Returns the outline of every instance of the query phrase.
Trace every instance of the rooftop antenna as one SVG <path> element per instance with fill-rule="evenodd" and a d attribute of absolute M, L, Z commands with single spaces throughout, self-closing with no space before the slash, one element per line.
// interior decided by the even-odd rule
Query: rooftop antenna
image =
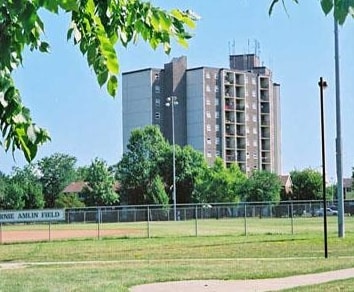
<path fill-rule="evenodd" d="M 260 42 L 256 39 L 254 39 L 254 47 L 255 45 L 254 49 L 254 53 L 257 57 L 258 56 L 260 55 Z"/>

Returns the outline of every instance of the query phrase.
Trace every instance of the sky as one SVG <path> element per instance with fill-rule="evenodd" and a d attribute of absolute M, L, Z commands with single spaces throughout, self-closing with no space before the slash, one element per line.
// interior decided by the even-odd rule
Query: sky
<path fill-rule="evenodd" d="M 182 0 L 156 0 L 151 2 L 167 10 L 172 8 L 191 9 L 202 17 L 192 32 L 194 36 L 186 49 L 173 42 L 171 54 L 166 56 L 161 48 L 154 51 L 141 40 L 136 44 L 132 44 L 125 48 L 117 46 L 121 73 L 144 68 L 163 68 L 164 63 L 170 62 L 173 57 L 187 56 L 188 68 L 207 66 L 228 68 L 228 54 L 258 53 L 263 63 L 273 71 L 273 81 L 281 84 L 282 173 L 286 174 L 293 170 L 301 170 L 308 167 L 321 171 L 320 103 L 318 81 L 321 76 L 328 82 L 328 88 L 324 91 L 325 105 L 325 119 L 326 157 L 327 180 L 334 183 L 336 177 L 335 158 L 336 117 L 335 96 L 333 18 L 322 13 L 319 0 L 304 0 L 297 4 L 287 1 L 287 11 L 280 5 L 276 6 L 271 17 L 267 14 L 271 0 L 220 0 L 216 1 Z M 58 152 L 72 155 L 77 158 L 77 166 L 89 165 L 93 159 L 97 157 L 105 160 L 109 164 L 116 164 L 122 156 L 122 105 L 121 86 L 115 99 L 108 96 L 105 89 L 98 86 L 94 74 L 87 64 L 85 59 L 71 41 L 66 42 L 66 32 L 70 23 L 68 15 L 61 13 L 57 15 L 42 13 L 45 26 L 45 38 L 51 45 L 51 53 L 26 52 L 23 65 L 14 75 L 16 83 L 21 92 L 24 104 L 30 108 L 33 120 L 40 126 L 46 128 L 51 136 L 51 142 L 41 146 L 35 161 Z M 351 128 L 354 124 L 354 78 L 354 19 L 348 19 L 344 26 L 339 28 L 343 162 L 343 177 L 351 177 L 354 162 L 354 136 Z M 21 152 L 17 151 L 14 156 L 0 149 L 0 171 L 10 173 L 14 166 L 21 167 L 26 163 Z M 259 43 L 259 49 L 255 48 L 255 42 Z"/>

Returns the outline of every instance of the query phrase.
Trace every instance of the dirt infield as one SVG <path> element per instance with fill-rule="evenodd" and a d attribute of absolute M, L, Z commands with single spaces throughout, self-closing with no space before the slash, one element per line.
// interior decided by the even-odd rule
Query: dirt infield
<path fill-rule="evenodd" d="M 111 236 L 122 236 L 134 234 L 140 231 L 133 229 L 129 230 L 125 229 L 124 230 L 114 229 L 104 230 L 86 229 L 79 230 L 75 229 L 61 230 L 53 230 L 49 231 L 49 230 L 10 230 L 6 231 L 2 230 L 0 239 L 0 243 L 10 243 L 32 241 L 45 241 L 65 239 L 82 238 L 95 238 Z"/>

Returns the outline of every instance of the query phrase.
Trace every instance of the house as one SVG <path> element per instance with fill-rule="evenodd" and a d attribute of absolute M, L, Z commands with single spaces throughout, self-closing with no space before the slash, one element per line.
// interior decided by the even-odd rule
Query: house
<path fill-rule="evenodd" d="M 343 196 L 346 200 L 347 197 L 347 194 L 353 191 L 353 178 L 343 178 Z"/>
<path fill-rule="evenodd" d="M 89 188 L 87 183 L 83 181 L 77 181 L 71 183 L 67 186 L 66 186 L 62 192 L 62 193 L 67 194 L 73 194 L 73 193 L 78 195 L 79 199 L 83 201 L 85 198 L 84 190 L 85 188 Z"/>
<path fill-rule="evenodd" d="M 63 188 L 65 189 L 61 192 L 65 194 L 70 194 L 74 193 L 78 195 L 79 199 L 82 201 L 84 201 L 86 197 L 85 190 L 86 189 L 90 190 L 91 189 L 88 184 L 87 182 L 81 181 L 71 182 L 67 187 Z M 120 188 L 120 183 L 116 181 L 112 187 L 115 192 L 118 192 Z"/>
<path fill-rule="evenodd" d="M 281 195 L 281 199 L 283 200 L 287 200 L 292 199 L 293 190 L 292 189 L 293 185 L 292 182 L 291 177 L 288 173 L 287 175 L 279 175 L 279 178 L 281 182 L 282 188 Z"/>

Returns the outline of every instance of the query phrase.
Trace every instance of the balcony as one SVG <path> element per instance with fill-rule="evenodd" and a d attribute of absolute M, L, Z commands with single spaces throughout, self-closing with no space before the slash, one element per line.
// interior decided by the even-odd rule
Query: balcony
<path fill-rule="evenodd" d="M 261 113 L 269 114 L 270 112 L 270 106 L 268 102 L 261 102 Z"/>
<path fill-rule="evenodd" d="M 261 88 L 260 93 L 261 102 L 262 101 L 269 101 L 269 94 L 268 90 L 262 90 Z"/>
<path fill-rule="evenodd" d="M 266 89 L 270 88 L 269 87 L 269 79 L 267 78 L 260 78 L 260 87 Z"/>
<path fill-rule="evenodd" d="M 262 139 L 261 142 L 262 146 L 262 150 L 265 151 L 270 151 L 270 140 L 268 139 Z"/>
<path fill-rule="evenodd" d="M 261 130 L 261 136 L 262 138 L 266 138 L 269 139 L 270 137 L 270 128 L 266 127 L 263 127 Z"/>
<path fill-rule="evenodd" d="M 269 115 L 261 115 L 261 126 L 270 126 L 270 119 Z"/>

